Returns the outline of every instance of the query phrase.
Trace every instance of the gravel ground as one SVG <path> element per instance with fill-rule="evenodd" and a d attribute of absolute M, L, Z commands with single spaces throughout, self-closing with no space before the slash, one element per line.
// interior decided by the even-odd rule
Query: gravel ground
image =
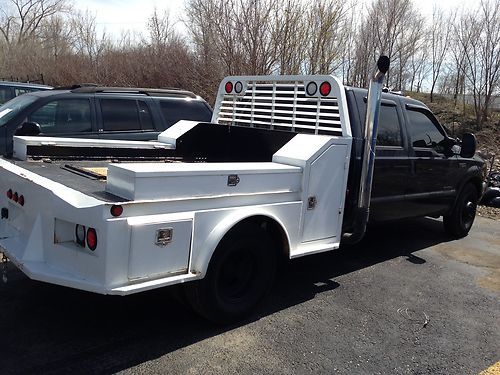
<path fill-rule="evenodd" d="M 477 214 L 481 217 L 488 218 L 495 220 L 500 221 L 500 208 L 489 207 L 485 206 L 478 206 Z"/>

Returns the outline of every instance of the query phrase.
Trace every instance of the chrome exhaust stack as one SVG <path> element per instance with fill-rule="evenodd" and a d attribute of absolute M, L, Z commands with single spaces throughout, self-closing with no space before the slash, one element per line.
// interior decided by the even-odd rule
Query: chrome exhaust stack
<path fill-rule="evenodd" d="M 381 55 L 377 62 L 377 71 L 371 80 L 369 85 L 367 101 L 367 107 L 365 120 L 364 137 L 363 136 L 364 143 L 359 193 L 354 222 L 354 233 L 344 234 L 344 243 L 353 244 L 359 242 L 364 236 L 369 216 L 369 212 L 375 157 L 375 151 L 379 116 L 382 88 L 385 75 L 389 69 L 390 61 L 387 56 Z"/>

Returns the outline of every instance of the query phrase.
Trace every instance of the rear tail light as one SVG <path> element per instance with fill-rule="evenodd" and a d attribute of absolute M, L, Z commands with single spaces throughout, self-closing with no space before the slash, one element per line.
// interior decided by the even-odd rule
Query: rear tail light
<path fill-rule="evenodd" d="M 19 193 L 15 192 L 12 197 L 12 200 L 17 203 L 19 198 L 18 194 Z"/>
<path fill-rule="evenodd" d="M 317 92 L 317 84 L 314 82 L 309 82 L 306 87 L 306 91 L 307 95 L 312 96 L 314 96 Z"/>
<path fill-rule="evenodd" d="M 97 245 L 97 234 L 95 229 L 93 228 L 89 228 L 87 231 L 86 237 L 87 243 L 88 248 L 93 251 L 96 249 Z"/>
<path fill-rule="evenodd" d="M 110 212 L 113 217 L 118 217 L 122 215 L 123 211 L 123 207 L 120 205 L 114 205 L 110 208 Z"/>
<path fill-rule="evenodd" d="M 243 89 L 243 85 L 242 82 L 238 81 L 237 81 L 234 86 L 234 91 L 238 94 L 240 94 L 241 93 Z"/>
<path fill-rule="evenodd" d="M 9 189 L 6 194 L 8 198 L 8 199 L 12 199 L 13 195 L 13 193 L 12 189 Z"/>
<path fill-rule="evenodd" d="M 331 90 L 331 85 L 329 82 L 325 81 L 320 86 L 320 94 L 323 96 L 327 96 L 330 94 Z"/>
<path fill-rule="evenodd" d="M 225 85 L 225 89 L 226 93 L 230 94 L 233 90 L 233 86 L 232 82 L 228 81 Z"/>
<path fill-rule="evenodd" d="M 85 242 L 86 230 L 85 226 L 78 224 L 75 227 L 75 235 L 76 243 L 81 246 L 84 247 L 85 247 Z"/>
<path fill-rule="evenodd" d="M 24 206 L 25 202 L 24 196 L 22 195 L 20 195 L 18 199 L 18 203 L 22 206 Z"/>

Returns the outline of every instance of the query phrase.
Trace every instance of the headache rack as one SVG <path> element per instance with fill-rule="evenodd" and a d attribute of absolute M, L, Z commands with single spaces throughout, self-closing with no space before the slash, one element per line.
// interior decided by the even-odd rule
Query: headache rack
<path fill-rule="evenodd" d="M 290 131 L 300 133 L 320 134 L 334 136 L 351 136 L 350 126 L 347 111 L 344 88 L 341 82 L 333 76 L 233 76 L 225 78 L 220 85 L 212 121 L 225 125 L 232 125 Z M 320 88 L 322 84 L 329 84 L 331 89 L 327 95 L 321 95 Z"/>

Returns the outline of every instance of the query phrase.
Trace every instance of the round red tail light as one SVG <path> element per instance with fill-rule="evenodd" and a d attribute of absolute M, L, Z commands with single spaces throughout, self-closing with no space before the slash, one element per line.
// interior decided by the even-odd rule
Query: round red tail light
<path fill-rule="evenodd" d="M 24 206 L 25 202 L 24 196 L 22 194 L 20 197 L 19 195 L 18 203 L 22 206 Z"/>
<path fill-rule="evenodd" d="M 232 82 L 228 81 L 225 85 L 225 89 L 226 93 L 231 93 L 233 89 L 233 85 Z"/>
<path fill-rule="evenodd" d="M 15 192 L 12 197 L 12 198 L 14 202 L 18 202 L 19 197 L 17 192 Z"/>
<path fill-rule="evenodd" d="M 120 205 L 114 205 L 110 208 L 110 212 L 112 216 L 117 217 L 121 216 L 123 212 L 123 207 Z"/>
<path fill-rule="evenodd" d="M 328 82 L 323 82 L 320 86 L 320 92 L 322 96 L 328 96 L 330 94 L 331 90 L 331 84 Z"/>
<path fill-rule="evenodd" d="M 13 193 L 12 189 L 9 189 L 6 194 L 8 198 L 8 199 L 12 199 L 13 195 Z"/>
<path fill-rule="evenodd" d="M 87 244 L 90 250 L 93 251 L 96 249 L 97 245 L 97 234 L 95 229 L 93 228 L 89 228 L 87 231 L 86 240 L 87 238 Z"/>

